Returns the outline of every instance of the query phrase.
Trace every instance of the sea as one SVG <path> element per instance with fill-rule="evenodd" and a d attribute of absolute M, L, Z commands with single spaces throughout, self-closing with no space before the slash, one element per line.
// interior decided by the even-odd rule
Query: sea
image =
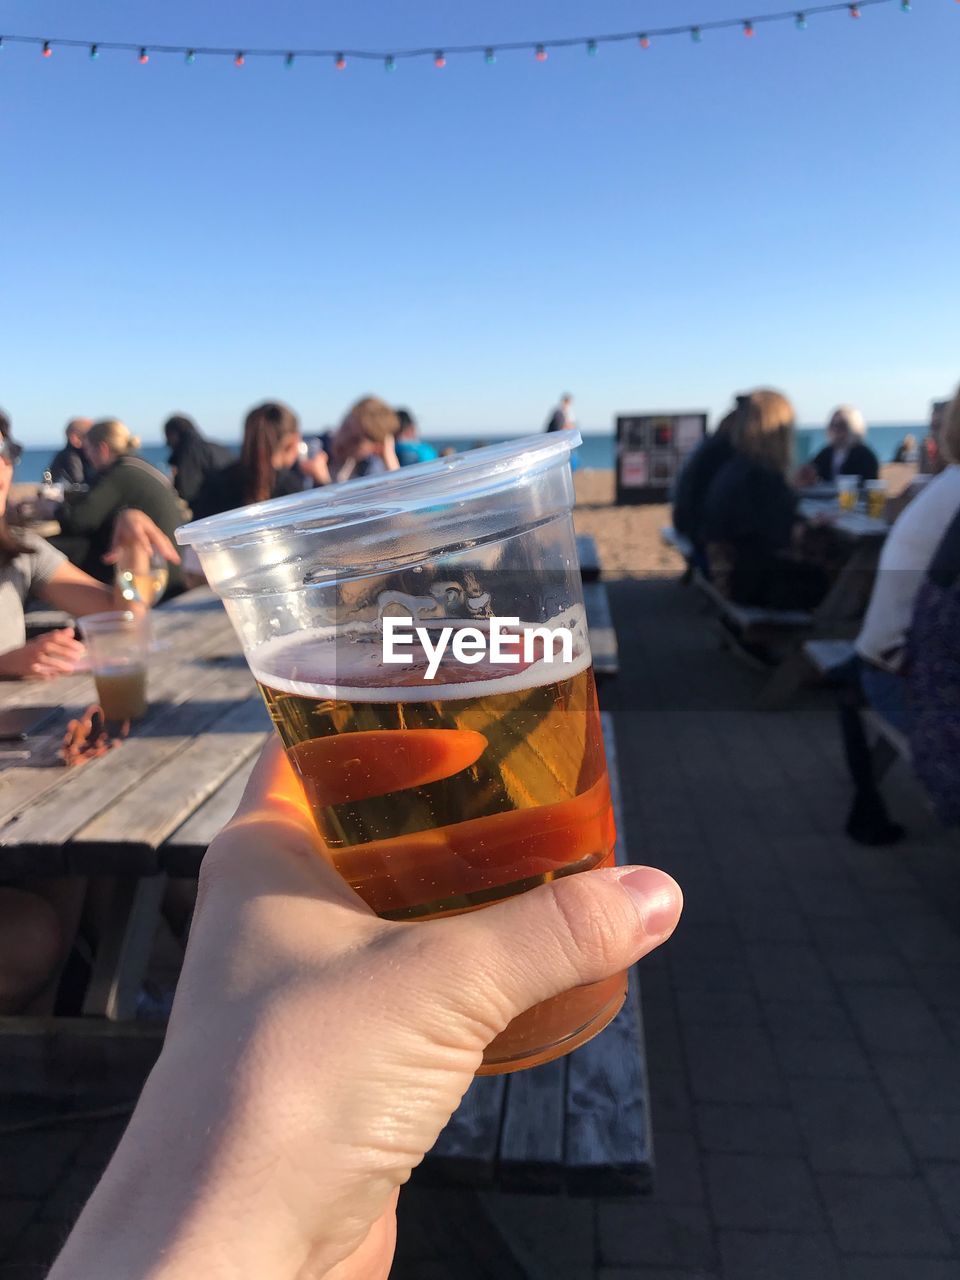
<path fill-rule="evenodd" d="M 919 443 L 928 429 L 922 424 L 885 424 L 869 428 L 867 441 L 883 463 L 892 461 L 896 449 L 906 434 L 913 434 Z M 582 445 L 578 451 L 578 465 L 585 469 L 613 470 L 615 463 L 615 438 L 612 434 L 584 432 Z M 15 482 L 39 483 L 60 445 L 26 448 L 15 475 Z M 488 436 L 478 435 L 441 436 L 425 435 L 426 439 L 438 449 L 449 447 L 461 450 L 514 438 L 509 436 Z M 799 428 L 797 432 L 797 463 L 803 463 L 827 442 L 823 428 Z M 141 456 L 166 471 L 167 448 L 161 444 L 147 444 L 140 451 Z"/>

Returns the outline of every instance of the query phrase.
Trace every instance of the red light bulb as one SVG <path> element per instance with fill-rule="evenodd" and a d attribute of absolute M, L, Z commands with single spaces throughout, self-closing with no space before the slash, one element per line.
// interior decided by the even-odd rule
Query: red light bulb
<path fill-rule="evenodd" d="M 746 21 L 743 26 L 743 33 L 745 37 L 753 37 L 755 33 L 754 27 L 752 21 Z"/>
<path fill-rule="evenodd" d="M 639 46 L 643 49 L 649 49 L 651 43 L 649 37 L 645 35 L 641 35 L 639 38 Z"/>
<path fill-rule="evenodd" d="M 335 70 L 341 71 L 345 69 L 346 65 L 346 60 L 344 54 L 339 54 L 335 61 Z"/>
<path fill-rule="evenodd" d="M 234 59 L 234 65 L 238 67 L 242 67 L 245 63 L 245 57 L 242 52 L 238 52 Z"/>
<path fill-rule="evenodd" d="M 138 58 L 139 63 L 142 65 L 146 65 L 149 61 L 149 57 L 145 49 L 141 48 Z"/>
<path fill-rule="evenodd" d="M 42 57 L 48 58 L 52 56 L 52 49 L 48 41 L 44 41 L 42 52 Z"/>
<path fill-rule="evenodd" d="M 539 45 L 536 49 L 535 54 L 536 59 L 540 62 L 545 62 L 548 57 L 547 51 L 543 45 Z"/>

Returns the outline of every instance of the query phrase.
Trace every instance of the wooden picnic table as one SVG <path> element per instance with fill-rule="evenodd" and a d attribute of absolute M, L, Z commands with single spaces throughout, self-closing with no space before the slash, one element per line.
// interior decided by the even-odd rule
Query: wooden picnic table
<path fill-rule="evenodd" d="M 800 513 L 809 520 L 825 519 L 830 526 L 851 540 L 870 538 L 885 538 L 889 532 L 890 526 L 886 519 L 870 516 L 864 511 L 858 510 L 848 511 L 839 509 L 835 501 L 829 502 L 806 497 L 801 499 L 799 506 Z"/>

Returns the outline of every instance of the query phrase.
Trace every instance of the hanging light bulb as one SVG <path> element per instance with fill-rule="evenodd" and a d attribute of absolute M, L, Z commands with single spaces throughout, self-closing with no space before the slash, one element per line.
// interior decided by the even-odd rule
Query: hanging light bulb
<path fill-rule="evenodd" d="M 138 57 L 138 60 L 141 65 L 146 65 L 149 61 L 149 57 L 146 48 L 141 47 Z"/>
<path fill-rule="evenodd" d="M 343 53 L 339 53 L 336 58 L 334 64 L 336 70 L 341 71 L 345 69 L 346 65 L 346 59 Z"/>
<path fill-rule="evenodd" d="M 436 51 L 434 58 L 434 66 L 438 69 L 443 69 L 446 65 L 446 59 L 442 51 Z"/>
<path fill-rule="evenodd" d="M 752 21 L 748 20 L 743 23 L 743 32 L 744 36 L 749 38 L 753 37 L 755 33 L 755 29 Z"/>
<path fill-rule="evenodd" d="M 901 0 L 900 7 L 901 11 L 905 13 L 911 12 L 911 5 L 910 0 Z"/>
<path fill-rule="evenodd" d="M 638 39 L 638 41 L 640 48 L 645 50 L 650 48 L 650 38 L 645 34 L 641 34 Z"/>
<path fill-rule="evenodd" d="M 242 51 L 238 51 L 235 56 L 234 61 L 234 65 L 238 67 L 244 66 L 245 62 L 245 56 Z"/>
<path fill-rule="evenodd" d="M 395 70 L 396 63 L 394 55 L 388 55 L 384 61 L 384 66 L 386 71 L 391 72 Z"/>
<path fill-rule="evenodd" d="M 805 30 L 808 24 L 806 15 L 802 12 L 796 13 L 795 24 L 798 30 Z"/>
<path fill-rule="evenodd" d="M 288 52 L 285 57 L 284 62 L 285 67 L 289 68 L 293 67 L 295 60 L 295 56 L 292 52 Z"/>
<path fill-rule="evenodd" d="M 849 6 L 849 14 L 852 19 L 858 19 L 862 16 L 860 8 L 858 4 L 854 3 Z"/>
<path fill-rule="evenodd" d="M 598 45 L 596 39 L 592 39 L 587 42 L 586 49 L 588 56 L 596 56 L 598 52 Z"/>
<path fill-rule="evenodd" d="M 42 50 L 42 55 L 44 58 L 48 58 L 52 56 L 52 50 L 49 40 L 44 40 Z"/>
<path fill-rule="evenodd" d="M 693 42 L 698 43 L 702 42 L 702 32 L 700 26 L 695 26 L 691 28 L 690 32 Z"/>
<path fill-rule="evenodd" d="M 538 62 L 545 62 L 548 57 L 547 51 L 542 44 L 537 46 L 535 52 L 535 57 Z"/>
<path fill-rule="evenodd" d="M 484 59 L 486 64 L 491 65 L 496 62 L 496 54 L 493 48 L 488 48 L 485 50 Z"/>
<path fill-rule="evenodd" d="M 196 60 L 196 55 L 195 51 L 191 49 L 186 52 L 185 57 L 185 61 L 187 65 L 193 65 Z"/>
<path fill-rule="evenodd" d="M 91 44 L 89 51 L 89 56 L 91 60 L 96 60 L 99 56 L 99 49 L 97 44 Z"/>

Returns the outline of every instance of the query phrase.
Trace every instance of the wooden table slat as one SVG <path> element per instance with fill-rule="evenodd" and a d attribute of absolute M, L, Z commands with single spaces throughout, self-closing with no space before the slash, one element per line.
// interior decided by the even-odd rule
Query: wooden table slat
<path fill-rule="evenodd" d="M 563 1162 L 568 1060 L 562 1058 L 535 1068 L 508 1076 L 507 1095 L 501 1132 L 498 1186 L 509 1191 L 546 1192 L 564 1190 Z"/>
<path fill-rule="evenodd" d="M 160 851 L 160 866 L 169 875 L 183 877 L 196 876 L 199 872 L 200 863 L 210 843 L 234 813 L 258 757 L 253 755 L 220 784 L 217 790 L 175 831 L 165 841 Z"/>

